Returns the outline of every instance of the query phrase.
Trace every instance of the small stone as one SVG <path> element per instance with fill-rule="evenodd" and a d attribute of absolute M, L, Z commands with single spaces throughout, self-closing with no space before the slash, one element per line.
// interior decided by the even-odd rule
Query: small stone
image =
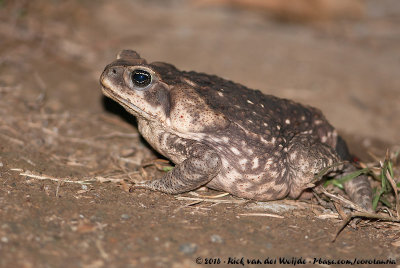
<path fill-rule="evenodd" d="M 223 239 L 221 238 L 222 237 L 216 234 L 212 235 L 211 236 L 211 242 L 214 243 L 223 243 Z"/>
<path fill-rule="evenodd" d="M 81 187 L 82 190 L 87 190 L 88 188 L 88 186 L 84 184 L 82 184 Z"/>
<path fill-rule="evenodd" d="M 127 220 L 131 218 L 131 216 L 127 214 L 122 214 L 121 217 L 122 220 Z"/>
<path fill-rule="evenodd" d="M 3 167 L 3 163 L 1 161 L 0 163 L 0 167 Z"/>
<path fill-rule="evenodd" d="M 197 245 L 193 243 L 184 243 L 186 244 L 181 244 L 179 248 L 179 251 L 185 254 L 190 255 L 196 252 L 197 248 Z"/>
<path fill-rule="evenodd" d="M 7 237 L 2 237 L 1 240 L 1 242 L 5 243 L 9 243 L 7 242 L 9 241 Z"/>

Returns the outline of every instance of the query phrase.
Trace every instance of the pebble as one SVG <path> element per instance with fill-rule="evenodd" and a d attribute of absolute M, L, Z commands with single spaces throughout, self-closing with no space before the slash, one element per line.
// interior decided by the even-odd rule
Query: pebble
<path fill-rule="evenodd" d="M 185 254 L 189 255 L 195 253 L 197 249 L 197 245 L 193 243 L 184 243 L 186 244 L 181 244 L 179 247 L 179 251 Z"/>
<path fill-rule="evenodd" d="M 127 214 L 122 214 L 121 217 L 122 220 L 127 220 L 131 218 L 131 216 Z"/>
<path fill-rule="evenodd" d="M 222 237 L 216 234 L 212 235 L 211 236 L 211 242 L 214 243 L 223 243 L 223 239 L 221 238 Z"/>

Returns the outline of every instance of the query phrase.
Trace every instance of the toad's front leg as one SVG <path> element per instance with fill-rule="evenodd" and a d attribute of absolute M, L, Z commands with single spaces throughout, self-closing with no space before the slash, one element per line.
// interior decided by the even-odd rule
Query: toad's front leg
<path fill-rule="evenodd" d="M 177 194 L 190 191 L 198 188 L 206 184 L 218 174 L 221 168 L 221 159 L 214 150 L 204 145 L 199 144 L 194 146 L 184 161 L 174 167 L 175 168 L 161 178 L 135 184 L 134 188 L 147 189 L 172 194 Z"/>

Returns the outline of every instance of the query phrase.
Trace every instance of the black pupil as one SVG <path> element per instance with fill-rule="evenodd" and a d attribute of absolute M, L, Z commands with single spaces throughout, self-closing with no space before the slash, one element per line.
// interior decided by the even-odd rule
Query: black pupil
<path fill-rule="evenodd" d="M 151 80 L 151 75 L 147 71 L 141 70 L 135 70 L 132 74 L 132 80 L 135 85 L 140 87 L 144 87 L 150 84 Z"/>

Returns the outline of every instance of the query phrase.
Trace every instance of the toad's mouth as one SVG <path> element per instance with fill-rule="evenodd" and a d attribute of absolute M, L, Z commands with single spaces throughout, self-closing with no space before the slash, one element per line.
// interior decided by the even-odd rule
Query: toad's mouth
<path fill-rule="evenodd" d="M 135 116 L 141 116 L 147 118 L 152 118 L 152 116 L 135 105 L 125 99 L 118 94 L 114 91 L 107 87 L 103 85 L 102 86 L 102 90 L 104 95 L 119 103 L 122 107 L 124 107 L 127 111 Z"/>

